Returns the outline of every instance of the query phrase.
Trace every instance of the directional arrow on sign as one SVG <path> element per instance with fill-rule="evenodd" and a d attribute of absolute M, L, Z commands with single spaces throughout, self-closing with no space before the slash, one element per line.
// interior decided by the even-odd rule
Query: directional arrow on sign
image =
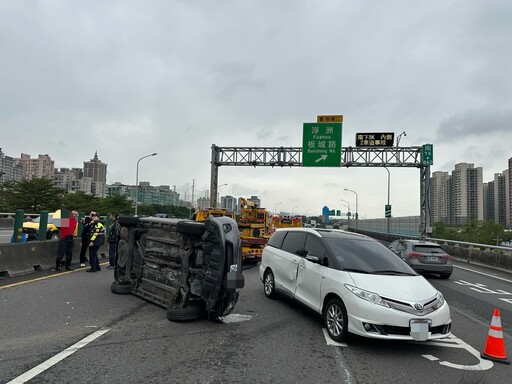
<path fill-rule="evenodd" d="M 321 161 L 325 161 L 327 159 L 327 155 L 323 155 L 315 161 L 317 163 Z"/>

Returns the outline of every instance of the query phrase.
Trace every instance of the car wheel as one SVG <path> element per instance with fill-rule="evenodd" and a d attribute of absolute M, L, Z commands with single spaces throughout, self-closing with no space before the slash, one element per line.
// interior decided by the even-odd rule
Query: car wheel
<path fill-rule="evenodd" d="M 48 239 L 53 240 L 59 240 L 60 236 L 59 237 L 59 232 L 52 232 L 48 235 Z"/>
<path fill-rule="evenodd" d="M 274 298 L 276 297 L 275 284 L 275 279 L 272 270 L 269 270 L 265 272 L 264 279 L 264 291 L 265 295 L 269 298 Z"/>
<path fill-rule="evenodd" d="M 124 284 L 114 281 L 111 285 L 111 291 L 112 293 L 121 294 L 127 294 L 131 293 L 132 287 L 132 285 L 130 284 Z"/>
<path fill-rule="evenodd" d="M 339 342 L 345 341 L 348 335 L 348 318 L 346 309 L 342 301 L 338 298 L 334 298 L 329 301 L 325 307 L 323 313 L 323 318 L 325 327 L 329 335 L 334 341 Z"/>
<path fill-rule="evenodd" d="M 440 278 L 444 279 L 448 279 L 451 275 L 451 273 L 441 273 L 440 276 Z"/>
<path fill-rule="evenodd" d="M 185 307 L 178 306 L 174 305 L 170 305 L 167 310 L 167 316 L 168 320 L 177 322 L 186 321 L 196 320 L 204 316 L 205 310 L 204 302 L 200 302 L 198 303 L 190 303 Z"/>
<path fill-rule="evenodd" d="M 176 224 L 176 228 L 177 232 L 184 234 L 195 235 L 202 235 L 205 231 L 206 230 L 204 222 L 186 221 L 180 221 Z"/>

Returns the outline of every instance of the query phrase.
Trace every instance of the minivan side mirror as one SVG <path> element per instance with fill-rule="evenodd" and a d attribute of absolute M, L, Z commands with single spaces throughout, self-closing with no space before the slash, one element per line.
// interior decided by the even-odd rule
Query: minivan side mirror
<path fill-rule="evenodd" d="M 316 256 L 308 254 L 306 257 L 306 261 L 307 260 L 314 263 L 320 263 L 320 259 Z"/>

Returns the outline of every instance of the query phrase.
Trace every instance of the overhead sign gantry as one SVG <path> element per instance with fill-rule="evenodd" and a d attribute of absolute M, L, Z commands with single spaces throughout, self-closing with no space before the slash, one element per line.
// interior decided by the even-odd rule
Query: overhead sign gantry
<path fill-rule="evenodd" d="M 420 168 L 420 234 L 425 237 L 431 228 L 429 194 L 430 168 L 433 161 L 433 144 L 426 144 L 422 146 L 406 147 L 341 147 L 341 121 L 318 123 L 304 123 L 303 147 L 220 147 L 212 144 L 210 200 L 212 207 L 216 207 L 218 178 L 218 168 L 222 166 L 285 167 L 310 167 L 314 166 L 345 167 L 371 167 Z M 311 152 L 306 154 L 305 148 L 310 139 L 315 141 L 314 146 L 323 148 L 326 144 L 319 144 L 323 137 L 332 142 L 333 149 L 339 142 L 339 148 L 332 152 L 322 153 Z M 339 128 L 339 140 L 337 128 L 328 131 L 327 127 L 336 127 L 336 123 Z M 318 116 L 325 119 L 340 115 Z M 327 153 L 327 159 L 316 161 L 321 157 Z M 314 127 L 319 127 L 317 132 Z M 332 139 L 328 136 L 332 135 Z"/>

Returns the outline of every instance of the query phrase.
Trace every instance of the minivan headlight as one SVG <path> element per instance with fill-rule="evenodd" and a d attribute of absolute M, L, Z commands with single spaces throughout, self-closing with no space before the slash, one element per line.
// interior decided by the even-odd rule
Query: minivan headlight
<path fill-rule="evenodd" d="M 438 292 L 438 293 L 435 305 L 435 309 L 440 309 L 445 302 L 445 301 L 444 297 L 441 292 Z"/>
<path fill-rule="evenodd" d="M 345 287 L 358 297 L 362 299 L 381 306 L 388 308 L 390 308 L 390 305 L 383 299 L 377 294 L 372 292 L 361 289 L 347 284 L 345 284 Z"/>

